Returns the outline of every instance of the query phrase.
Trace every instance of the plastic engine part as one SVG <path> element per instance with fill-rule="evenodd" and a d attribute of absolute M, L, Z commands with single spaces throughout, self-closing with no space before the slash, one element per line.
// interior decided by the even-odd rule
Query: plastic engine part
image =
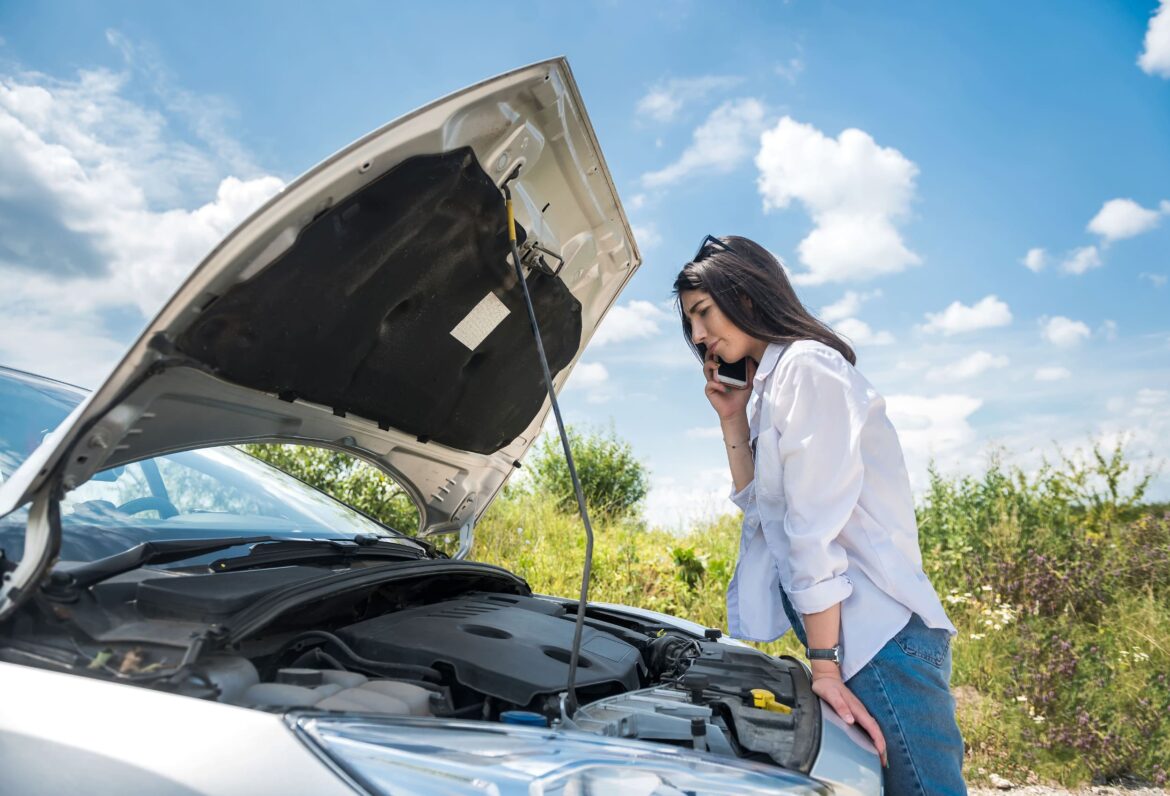
<path fill-rule="evenodd" d="M 716 717 L 708 706 L 692 702 L 686 692 L 670 687 L 654 687 L 596 701 L 581 708 L 573 715 L 573 722 L 582 730 L 606 736 L 675 743 L 688 746 L 694 743 L 693 721 L 705 722 L 707 751 L 732 757 L 736 756 L 723 725 L 712 723 Z"/>
<path fill-rule="evenodd" d="M 244 706 L 274 708 L 310 707 L 324 710 L 366 712 L 402 716 L 432 716 L 429 691 L 413 684 L 389 680 L 370 680 L 359 674 L 339 671 L 321 670 L 321 685 L 313 686 L 292 685 L 284 683 L 257 683 L 246 689 L 235 702 Z"/>
<path fill-rule="evenodd" d="M 565 689 L 574 625 L 562 606 L 547 600 L 503 594 L 479 594 L 388 614 L 338 630 L 338 634 L 361 655 L 375 660 L 435 667 L 449 666 L 460 684 L 520 707 L 529 706 L 537 696 L 555 694 Z M 586 626 L 583 630 L 576 688 L 592 688 L 597 696 L 637 689 L 642 685 L 638 673 L 643 664 L 638 649 L 611 634 Z"/>

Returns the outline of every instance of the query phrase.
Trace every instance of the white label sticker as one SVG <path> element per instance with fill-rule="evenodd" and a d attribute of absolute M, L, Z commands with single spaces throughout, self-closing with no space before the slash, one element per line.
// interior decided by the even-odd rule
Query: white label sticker
<path fill-rule="evenodd" d="M 490 291 L 451 332 L 453 336 L 471 350 L 475 350 L 509 313 L 507 307 Z"/>

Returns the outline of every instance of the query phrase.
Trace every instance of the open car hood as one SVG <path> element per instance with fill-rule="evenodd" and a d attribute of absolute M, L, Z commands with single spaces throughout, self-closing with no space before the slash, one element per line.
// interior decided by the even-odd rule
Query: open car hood
<path fill-rule="evenodd" d="M 380 467 L 404 487 L 419 506 L 421 534 L 458 530 L 480 516 L 537 436 L 550 406 L 522 295 L 511 261 L 501 186 L 510 176 L 521 252 L 555 386 L 560 390 L 592 333 L 640 262 L 640 256 L 566 60 L 556 59 L 510 72 L 439 100 L 357 141 L 295 181 L 238 227 L 196 268 L 98 389 L 62 424 L 0 489 L 0 516 L 32 500 L 29 541 L 39 541 L 32 525 L 52 522 L 56 495 L 109 467 L 181 450 L 247 442 L 287 442 L 325 446 L 354 454 Z"/>

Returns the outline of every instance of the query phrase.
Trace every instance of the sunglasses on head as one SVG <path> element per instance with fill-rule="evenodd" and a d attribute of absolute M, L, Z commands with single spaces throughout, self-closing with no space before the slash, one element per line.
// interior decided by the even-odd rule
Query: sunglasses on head
<path fill-rule="evenodd" d="M 732 248 L 714 236 L 709 234 L 704 237 L 691 262 L 699 262 L 707 252 L 708 247 L 711 247 L 718 251 L 724 251 L 734 253 Z"/>

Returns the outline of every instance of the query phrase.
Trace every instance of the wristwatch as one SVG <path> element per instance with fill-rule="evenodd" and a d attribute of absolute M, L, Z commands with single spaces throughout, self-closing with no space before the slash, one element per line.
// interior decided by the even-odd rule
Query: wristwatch
<path fill-rule="evenodd" d="M 833 662 L 839 666 L 841 663 L 841 645 L 837 644 L 835 647 L 819 649 L 810 648 L 806 648 L 806 656 L 810 661 L 817 660 L 825 660 Z"/>

